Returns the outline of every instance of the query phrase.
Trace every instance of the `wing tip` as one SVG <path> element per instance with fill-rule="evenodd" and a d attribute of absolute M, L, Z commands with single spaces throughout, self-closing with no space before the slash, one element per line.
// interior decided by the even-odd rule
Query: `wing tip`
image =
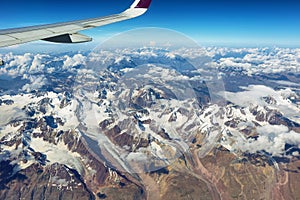
<path fill-rule="evenodd" d="M 133 4 L 133 6 L 131 7 L 136 8 L 141 8 L 148 9 L 150 5 L 152 0 L 136 0 Z"/>

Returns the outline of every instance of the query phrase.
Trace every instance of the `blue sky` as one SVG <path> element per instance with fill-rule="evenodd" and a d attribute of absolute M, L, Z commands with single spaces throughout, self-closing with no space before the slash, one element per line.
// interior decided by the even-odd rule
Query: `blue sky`
<path fill-rule="evenodd" d="M 288 0 L 283 1 L 259 0 L 246 1 L 228 0 L 227 1 L 217 0 L 153 0 L 150 10 L 145 15 L 135 19 L 98 28 L 93 30 L 85 31 L 84 33 L 91 36 L 100 41 L 120 32 L 143 27 L 155 27 L 172 29 L 180 32 L 192 38 L 201 45 L 240 46 L 283 46 L 300 47 L 300 2 Z M 49 0 L 37 1 L 31 0 L 21 1 L 11 0 L 1 2 L 1 10 L 0 27 L 5 28 L 59 22 L 102 16 L 117 13 L 127 8 L 132 2 L 132 0 L 113 1 L 109 0 L 88 0 L 82 1 L 66 0 L 62 1 L 54 0 Z"/>

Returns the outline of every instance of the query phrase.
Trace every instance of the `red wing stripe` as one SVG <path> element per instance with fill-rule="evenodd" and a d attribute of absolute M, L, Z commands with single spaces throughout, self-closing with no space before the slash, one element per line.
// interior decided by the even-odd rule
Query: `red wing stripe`
<path fill-rule="evenodd" d="M 140 0 L 136 7 L 134 8 L 148 8 L 150 6 L 151 2 L 151 0 Z"/>

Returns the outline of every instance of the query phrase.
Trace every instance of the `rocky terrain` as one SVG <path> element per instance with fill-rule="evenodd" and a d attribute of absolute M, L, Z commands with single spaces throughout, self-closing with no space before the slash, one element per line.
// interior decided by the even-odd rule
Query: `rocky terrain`
<path fill-rule="evenodd" d="M 47 69 L 42 62 L 35 64 L 44 70 L 42 78 L 36 82 L 41 72 L 32 70 L 34 64 L 16 65 L 11 64 L 18 58 L 11 58 L 6 67 L 7 72 L 24 66 L 28 75 L 21 77 L 16 74 L 8 80 L 20 80 L 17 84 L 1 86 L 0 109 L 0 199 L 300 199 L 300 193 L 297 189 L 300 178 L 300 161 L 299 78 L 297 71 L 250 74 L 249 69 L 245 68 L 223 66 L 222 61 L 227 56 L 215 54 L 210 64 L 202 69 L 195 65 L 196 59 L 186 55 L 186 50 L 182 50 L 181 54 L 160 49 L 145 48 L 137 50 L 126 51 L 113 55 L 103 52 L 99 55 L 107 58 L 99 67 L 82 56 L 73 56 L 74 61 L 79 57 L 84 63 L 71 62 L 65 67 L 67 61 L 60 57 L 52 58 L 46 57 Z M 95 55 L 90 55 L 90 59 L 95 61 Z"/>

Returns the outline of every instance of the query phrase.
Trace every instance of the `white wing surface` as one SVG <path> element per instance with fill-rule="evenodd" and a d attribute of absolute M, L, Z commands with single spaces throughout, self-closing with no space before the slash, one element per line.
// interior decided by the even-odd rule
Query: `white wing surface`
<path fill-rule="evenodd" d="M 137 17 L 145 13 L 150 5 L 151 0 L 135 0 L 131 7 L 121 13 L 113 15 L 102 17 L 83 20 L 74 21 L 62 23 L 58 23 L 45 25 L 32 26 L 28 27 L 11 29 L 0 30 L 0 47 L 4 47 L 24 43 L 39 40 L 43 40 L 51 42 L 66 43 L 76 43 L 87 42 L 93 40 L 90 37 L 80 34 L 79 31 L 85 30 L 125 20 Z"/>

